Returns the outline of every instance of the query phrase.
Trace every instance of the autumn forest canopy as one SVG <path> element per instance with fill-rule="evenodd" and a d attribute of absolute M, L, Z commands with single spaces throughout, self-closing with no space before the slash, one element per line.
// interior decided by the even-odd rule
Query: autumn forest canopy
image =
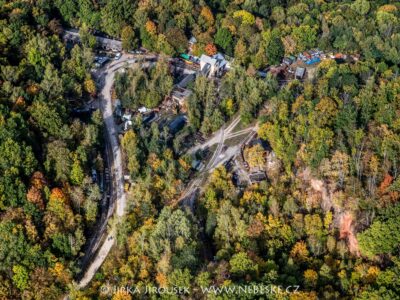
<path fill-rule="evenodd" d="M 299 292 L 264 295 L 265 299 L 400 299 L 400 3 L 388 0 L 269 0 L 160 0 L 0 0 L 0 299 L 60 299 L 68 294 L 71 299 L 136 299 L 135 295 L 119 291 L 113 295 L 104 293 L 104 287 L 118 286 L 163 287 L 183 286 L 191 289 L 193 299 L 254 299 L 254 295 L 201 294 L 199 287 L 249 285 L 299 286 Z M 126 189 L 127 205 L 125 216 L 119 220 L 111 219 L 108 226 L 117 226 L 116 243 L 88 286 L 78 291 L 72 282 L 81 275 L 82 259 L 90 239 L 98 229 L 106 187 L 99 183 L 108 173 L 104 121 L 100 110 L 88 107 L 98 98 L 100 82 L 96 82 L 93 68 L 97 52 L 95 34 L 121 40 L 124 52 L 143 48 L 160 56 L 152 67 L 131 69 L 115 76 L 112 99 L 118 98 L 124 108 L 135 111 L 144 106 L 151 110 L 160 107 L 171 92 L 176 81 L 171 74 L 169 59 L 187 52 L 192 36 L 197 41 L 189 46 L 192 56 L 224 54 L 232 64 L 230 70 L 216 81 L 199 75 L 190 86 L 192 92 L 184 107 L 188 124 L 179 134 L 173 135 L 165 124 L 146 123 L 142 117 L 133 118 L 131 126 L 120 138 L 125 170 L 133 183 Z M 257 123 L 257 142 L 242 148 L 242 161 L 249 169 L 265 172 L 267 178 L 251 184 L 239 184 L 235 172 L 227 164 L 216 168 L 206 179 L 192 207 L 175 204 L 196 173 L 192 158 L 183 145 L 195 135 L 209 136 L 239 115 L 242 127 Z M 312 49 L 352 57 L 352 60 L 325 59 L 308 69 L 307 79 L 284 80 L 270 73 L 264 78 L 258 74 L 279 66 L 284 58 L 296 56 Z M 77 28 L 81 42 L 73 45 L 62 38 L 65 28 Z M 162 299 L 180 299 L 180 295 L 166 295 Z"/>

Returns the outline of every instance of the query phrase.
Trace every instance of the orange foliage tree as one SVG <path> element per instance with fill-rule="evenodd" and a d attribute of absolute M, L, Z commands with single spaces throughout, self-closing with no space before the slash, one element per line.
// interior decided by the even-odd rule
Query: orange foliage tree
<path fill-rule="evenodd" d="M 43 210 L 45 207 L 43 197 L 42 190 L 46 184 L 47 184 L 43 174 L 39 171 L 36 171 L 32 176 L 30 182 L 31 186 L 28 191 L 26 196 L 28 201 L 36 205 L 39 209 Z"/>
<path fill-rule="evenodd" d="M 204 49 L 207 54 L 207 55 L 211 56 L 216 54 L 217 53 L 217 49 L 215 45 L 212 43 L 208 43 L 205 47 Z"/>
<path fill-rule="evenodd" d="M 155 35 L 157 31 L 157 30 L 156 26 L 154 22 L 150 20 L 148 20 L 145 25 L 146 31 L 152 35 Z"/>
<path fill-rule="evenodd" d="M 32 95 L 36 95 L 39 92 L 40 88 L 38 84 L 35 83 L 30 85 L 27 88 L 27 90 L 28 94 Z"/>
<path fill-rule="evenodd" d="M 44 188 L 44 187 L 47 183 L 45 178 L 43 174 L 39 171 L 35 171 L 31 178 L 31 185 L 40 190 Z"/>
<path fill-rule="evenodd" d="M 53 188 L 50 195 L 50 201 L 59 201 L 64 203 L 66 202 L 66 198 L 64 192 L 59 188 Z"/>
<path fill-rule="evenodd" d="M 44 208 L 44 204 L 43 200 L 42 193 L 39 189 L 34 186 L 33 186 L 29 188 L 29 189 L 26 196 L 28 201 L 34 204 L 41 210 L 45 209 Z"/>

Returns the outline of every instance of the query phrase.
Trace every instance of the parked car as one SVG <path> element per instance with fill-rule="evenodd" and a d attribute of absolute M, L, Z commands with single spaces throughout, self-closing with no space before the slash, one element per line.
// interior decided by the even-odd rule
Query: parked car
<path fill-rule="evenodd" d="M 122 55 L 121 52 L 120 52 L 116 53 L 116 54 L 114 58 L 115 60 L 119 60 L 120 59 Z"/>

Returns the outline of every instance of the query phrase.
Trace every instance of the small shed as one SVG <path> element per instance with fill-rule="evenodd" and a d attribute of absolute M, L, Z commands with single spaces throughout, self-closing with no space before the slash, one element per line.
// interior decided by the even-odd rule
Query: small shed
<path fill-rule="evenodd" d="M 295 73 L 295 78 L 298 79 L 303 79 L 305 74 L 306 69 L 301 67 L 297 67 Z"/>
<path fill-rule="evenodd" d="M 282 61 L 282 63 L 283 63 L 289 66 L 293 63 L 293 60 L 289 57 L 284 57 Z"/>
<path fill-rule="evenodd" d="M 132 117 L 132 114 L 128 112 L 125 112 L 122 117 L 122 120 L 127 121 L 131 121 Z"/>
<path fill-rule="evenodd" d="M 197 40 L 193 35 L 189 40 L 189 44 L 191 45 L 195 45 L 193 44 L 197 43 Z"/>
<path fill-rule="evenodd" d="M 262 78 L 266 78 L 267 76 L 267 72 L 262 71 L 258 71 L 257 74 L 258 76 Z"/>
<path fill-rule="evenodd" d="M 148 112 L 150 110 L 144 106 L 143 106 L 139 108 L 138 107 L 138 112 L 143 114 Z"/>

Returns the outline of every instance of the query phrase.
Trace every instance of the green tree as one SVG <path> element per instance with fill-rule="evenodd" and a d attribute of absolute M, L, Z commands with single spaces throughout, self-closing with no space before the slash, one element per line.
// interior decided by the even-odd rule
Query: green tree
<path fill-rule="evenodd" d="M 168 282 L 170 286 L 177 287 L 185 287 L 189 288 L 191 285 L 192 276 L 191 276 L 190 272 L 186 267 L 184 270 L 180 269 L 173 270 L 171 273 L 168 277 Z"/>
<path fill-rule="evenodd" d="M 166 35 L 167 40 L 170 45 L 174 48 L 177 53 L 180 53 L 184 52 L 187 47 L 188 43 L 187 37 L 182 29 L 176 27 L 172 27 L 167 30 Z"/>
<path fill-rule="evenodd" d="M 60 181 L 67 181 L 70 173 L 71 161 L 70 156 L 70 152 L 66 144 L 62 141 L 57 140 L 48 144 L 47 148 L 47 152 L 45 164 L 46 170 L 49 172 L 54 172 L 55 180 Z"/>
<path fill-rule="evenodd" d="M 251 274 L 255 271 L 257 270 L 257 266 L 248 256 L 245 252 L 240 252 L 238 253 L 233 255 L 229 262 L 231 268 L 230 270 L 234 275 L 238 276 L 242 276 L 246 274 Z"/>
<path fill-rule="evenodd" d="M 121 141 L 122 148 L 124 151 L 126 155 L 127 159 L 127 167 L 130 173 L 133 174 L 138 174 L 140 166 L 139 161 L 139 156 L 138 141 L 135 132 L 132 130 L 128 130 L 124 135 Z"/>
<path fill-rule="evenodd" d="M 95 47 L 97 43 L 96 37 L 90 33 L 89 27 L 84 22 L 81 27 L 79 31 L 80 41 L 81 39 L 82 45 L 86 48 L 91 48 L 91 49 L 95 48 Z"/>
<path fill-rule="evenodd" d="M 18 289 L 22 290 L 21 291 L 25 290 L 28 286 L 29 280 L 29 274 L 25 267 L 24 267 L 20 265 L 17 265 L 13 266 L 13 272 L 14 274 L 12 278 L 14 283 Z"/>
<path fill-rule="evenodd" d="M 393 213 L 386 216 L 380 217 L 372 223 L 370 227 L 356 236 L 359 242 L 361 254 L 368 256 L 366 257 L 372 258 L 379 254 L 390 254 L 394 252 L 399 247 L 400 243 L 400 235 L 399 231 L 400 227 L 400 222 L 396 212 L 400 210 L 398 204 L 393 211 Z"/>
<path fill-rule="evenodd" d="M 71 182 L 76 185 L 80 185 L 83 183 L 84 175 L 85 177 L 84 172 L 78 159 L 75 159 L 72 165 L 70 176 Z"/>
<path fill-rule="evenodd" d="M 317 33 L 316 29 L 308 25 L 300 25 L 300 26 L 293 28 L 292 35 L 296 43 L 296 51 L 298 52 L 302 52 L 306 50 L 310 49 L 314 47 L 317 40 Z"/>
<path fill-rule="evenodd" d="M 127 25 L 125 26 L 124 26 L 121 33 L 122 47 L 123 49 L 127 51 L 132 50 L 138 47 L 138 43 L 137 38 L 136 38 L 134 29 L 131 26 Z"/>
<path fill-rule="evenodd" d="M 281 40 L 280 32 L 276 29 L 273 30 L 264 32 L 263 34 L 263 38 L 265 42 L 266 46 L 265 48 L 267 60 L 270 65 L 276 65 L 280 63 L 284 55 L 284 46 Z"/>
<path fill-rule="evenodd" d="M 228 29 L 221 27 L 223 28 L 219 28 L 214 38 L 215 44 L 224 50 L 226 54 L 231 55 L 232 55 L 232 48 L 233 40 L 232 35 Z"/>
<path fill-rule="evenodd" d="M 353 10 L 361 15 L 363 15 L 367 14 L 370 9 L 370 4 L 368 0 L 356 0 L 353 4 L 352 2 L 351 7 Z"/>

